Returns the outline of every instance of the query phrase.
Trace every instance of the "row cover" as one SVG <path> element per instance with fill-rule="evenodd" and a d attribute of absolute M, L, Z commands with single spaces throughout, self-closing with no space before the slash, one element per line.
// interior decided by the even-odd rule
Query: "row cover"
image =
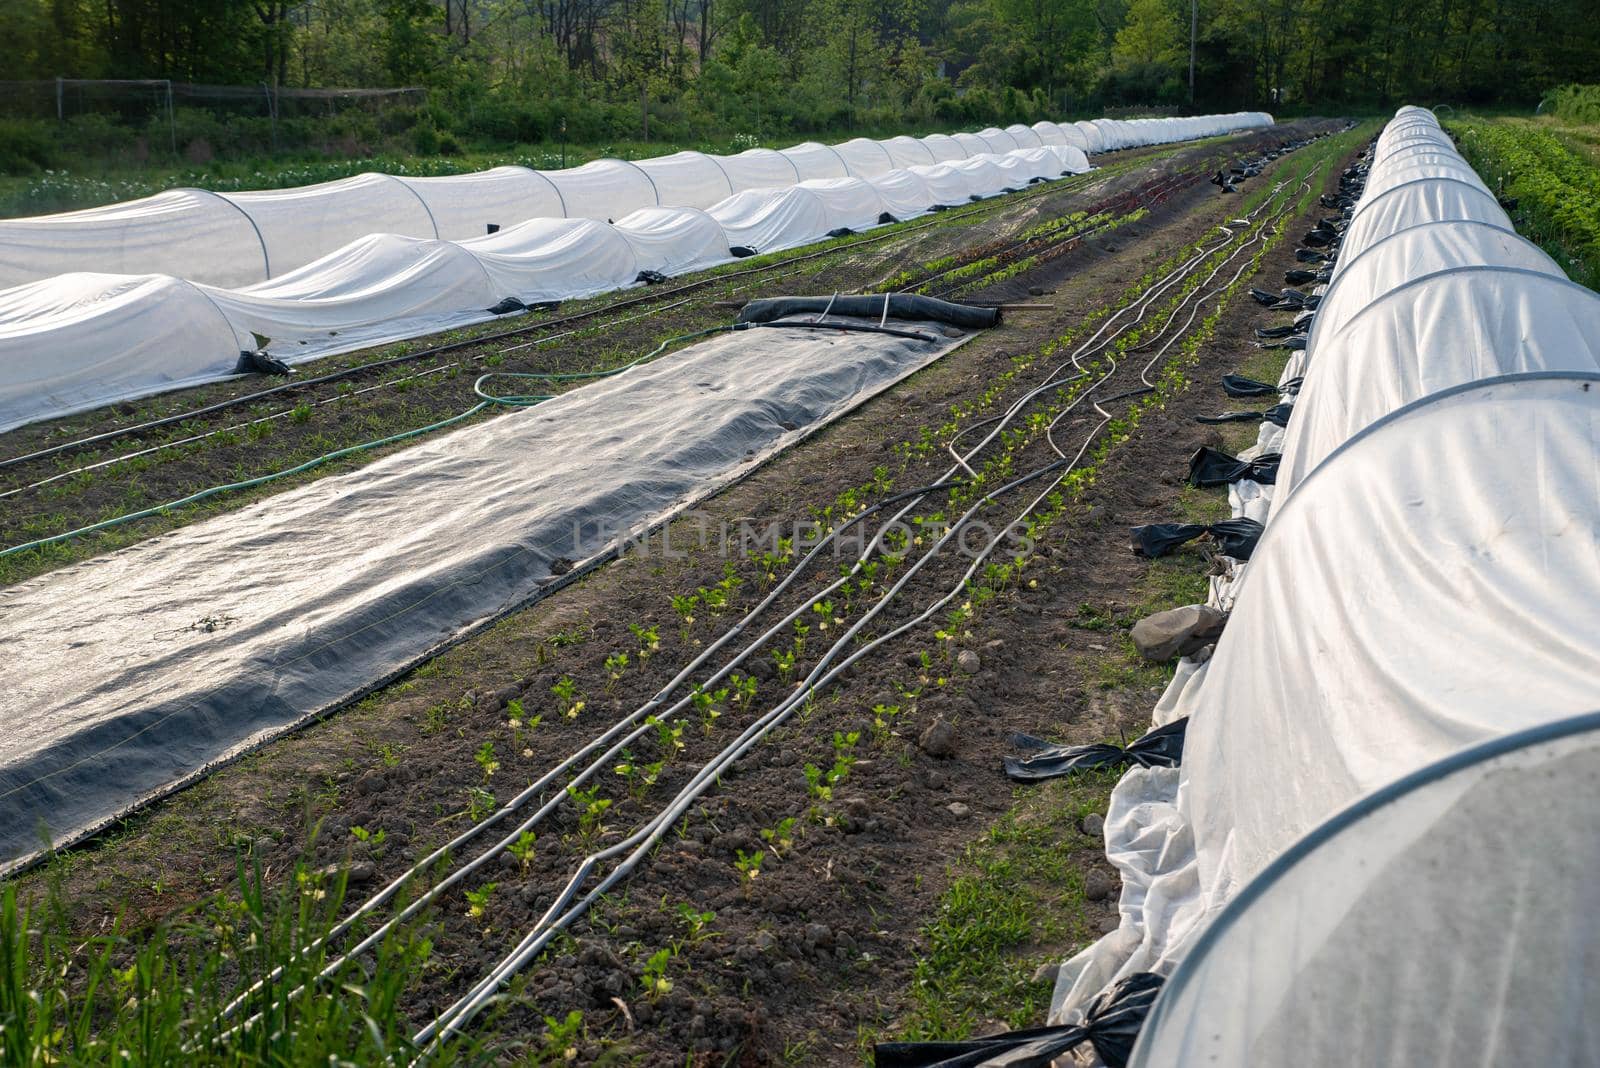
<path fill-rule="evenodd" d="M 776 453 L 961 344 L 941 328 L 918 331 L 925 336 L 752 327 L 705 342 L 526 409 L 433 437 L 346 474 L 336 475 L 0 592 L 0 685 L 10 713 L 0 734 L 0 874 L 38 851 L 41 829 L 62 845 L 213 766 L 386 681 L 460 636 L 581 573 L 620 541 L 700 501 Z"/>
<path fill-rule="evenodd" d="M 1261 112 L 1187 118 L 1050 123 L 919 138 L 900 136 L 881 141 L 859 138 L 833 146 L 809 142 L 779 151 L 757 148 L 726 157 L 689 151 L 633 162 L 607 158 L 569 169 L 544 171 L 511 165 L 459 176 L 416 178 L 373 173 L 300 188 L 224 193 L 180 188 L 138 200 L 70 213 L 0 221 L 0 288 L 67 273 L 166 274 L 215 285 L 237 287 L 281 276 L 370 233 L 388 233 L 414 238 L 464 240 L 535 218 L 619 219 L 643 207 L 707 208 L 739 193 L 832 178 L 874 178 L 895 170 L 1046 147 L 1073 147 L 1085 153 L 1175 141 L 1270 125 L 1271 117 Z"/>
<path fill-rule="evenodd" d="M 1282 452 L 1275 484 L 1234 486 L 1233 510 L 1267 522 L 1248 564 L 1238 563 L 1214 602 L 1232 611 L 1209 660 L 1184 662 L 1155 712 L 1158 725 L 1188 718 L 1181 768 L 1134 769 L 1115 788 L 1106 823 L 1107 853 L 1123 873 L 1122 927 L 1064 968 L 1055 1019 L 1072 1020 L 1094 994 L 1118 977 L 1146 970 L 1171 976 L 1134 1053 L 1135 1065 L 1334 1063 L 1592 1063 L 1600 1053 L 1600 1026 L 1588 1009 L 1600 996 L 1600 940 L 1589 921 L 1600 850 L 1586 817 L 1600 768 L 1600 696 L 1600 295 L 1570 283 L 1550 258 L 1522 238 L 1430 113 L 1407 107 L 1380 134 L 1305 348 L 1284 371 L 1281 400 L 1294 405 L 1286 427 L 1264 427 L 1255 454 Z"/>
<path fill-rule="evenodd" d="M 591 219 L 535 218 L 490 235 L 455 242 L 382 233 L 360 237 L 312 263 L 262 283 L 230 289 L 160 275 L 69 274 L 0 292 L 0 429 L 223 377 L 233 372 L 240 351 L 262 348 L 291 363 L 492 318 L 491 310 L 509 297 L 526 304 L 584 297 L 633 285 L 644 271 L 673 276 L 729 261 L 734 247 L 770 252 L 815 242 L 840 229 L 867 230 L 888 218 L 903 219 L 1088 169 L 1083 153 L 1072 146 L 1052 146 L 893 170 L 868 178 L 809 179 L 797 185 L 741 192 L 703 209 L 642 207 L 612 224 Z"/>

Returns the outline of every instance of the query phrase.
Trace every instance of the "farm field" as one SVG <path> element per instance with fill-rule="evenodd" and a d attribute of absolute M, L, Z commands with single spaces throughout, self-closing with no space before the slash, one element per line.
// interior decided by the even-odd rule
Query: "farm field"
<path fill-rule="evenodd" d="M 114 550 L 375 462 L 409 443 L 351 453 L 260 484 L 68 540 L 59 536 L 228 484 L 249 482 L 470 410 L 482 373 L 584 374 L 620 366 L 665 342 L 730 320 L 728 304 L 760 297 L 906 291 L 962 301 L 1027 305 L 721 491 L 647 543 L 480 630 L 344 710 L 256 750 L 7 883 L 0 949 L 14 954 L 25 908 L 47 971 L 66 975 L 27 1016 L 25 982 L 9 967 L 0 978 L 0 1040 L 59 1051 L 64 1063 L 111 1063 L 116 1047 L 141 1042 L 140 1063 L 226 1057 L 221 1011 L 256 979 L 277 990 L 270 1026 L 245 1030 L 243 1059 L 407 1061 L 415 1028 L 445 1011 L 534 927 L 585 853 L 620 845 L 744 731 L 796 692 L 787 716 L 717 774 L 630 872 L 536 955 L 462 1034 L 442 1038 L 453 1060 L 668 1064 L 861 1063 L 880 1040 L 961 1038 L 1043 1022 L 1057 963 L 1116 926 L 1118 882 L 1097 834 L 1115 774 L 1015 786 L 1001 769 L 1015 731 L 1074 745 L 1138 737 L 1173 670 L 1137 656 L 1127 631 L 1147 614 L 1205 600 L 1214 553 L 1192 545 L 1154 562 L 1128 553 L 1128 527 L 1152 522 L 1214 522 L 1230 515 L 1226 489 L 1187 486 L 1188 457 L 1202 446 L 1237 453 L 1255 440 L 1255 423 L 1196 424 L 1236 406 L 1216 385 L 1224 373 L 1276 382 L 1290 351 L 1261 348 L 1253 329 L 1280 321 L 1249 298 L 1304 264 L 1294 250 L 1377 125 L 1310 119 L 1253 133 L 1098 156 L 1094 172 L 882 229 L 473 328 L 316 361 L 269 396 L 246 397 L 278 380 L 237 380 L 149 398 L 0 434 L 0 545 L 45 544 L 0 556 L 0 583 L 19 589 Z M 682 716 L 653 723 L 581 785 L 543 788 L 549 817 L 496 852 L 485 834 L 428 858 L 660 693 L 740 619 L 758 610 L 788 622 L 729 677 L 691 690 Z M 1462 147 L 1485 174 L 1502 173 L 1532 229 L 1577 269 L 1595 253 L 1586 217 L 1560 209 L 1595 180 L 1568 141 L 1539 127 L 1462 118 Z M 725 552 L 705 528 L 826 529 L 930 484 L 916 502 L 909 539 L 863 575 L 828 557 L 808 564 L 791 541 Z M 1024 519 L 1033 549 L 972 571 L 955 555 L 907 567 L 945 524 L 968 510 L 995 528 Z M 1034 417 L 999 435 L 968 483 L 949 483 L 950 457 L 1040 383 L 1052 384 Z M 883 643 L 813 690 L 826 651 L 895 582 L 897 604 L 866 633 Z M 374 959 L 338 956 L 406 899 L 483 860 L 387 933 Z M 426 874 L 309 958 L 291 955 L 421 861 Z M 1221 168 L 1315 134 L 1227 194 L 1209 180 Z M 1056 457 L 1070 459 L 1048 484 L 1007 485 Z"/>
<path fill-rule="evenodd" d="M 1481 118 L 1466 115 L 1447 125 L 1466 157 L 1508 204 L 1520 231 L 1549 250 L 1575 280 L 1592 288 L 1600 283 L 1600 121 L 1584 121 L 1557 116 L 1534 118 L 1501 117 Z"/>

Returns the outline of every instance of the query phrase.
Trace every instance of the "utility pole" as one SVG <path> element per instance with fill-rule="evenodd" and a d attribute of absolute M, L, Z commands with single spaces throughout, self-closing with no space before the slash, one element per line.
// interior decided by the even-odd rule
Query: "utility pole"
<path fill-rule="evenodd" d="M 1195 99 L 1195 60 L 1196 50 L 1198 7 L 1198 0 L 1191 0 L 1191 39 L 1189 63 L 1189 103 L 1193 106 Z"/>

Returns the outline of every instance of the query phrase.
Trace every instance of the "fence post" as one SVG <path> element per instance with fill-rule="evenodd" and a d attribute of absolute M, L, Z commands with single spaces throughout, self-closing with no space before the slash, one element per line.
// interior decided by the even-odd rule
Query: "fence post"
<path fill-rule="evenodd" d="M 172 85 L 171 79 L 165 79 L 166 99 L 169 121 L 169 133 L 172 152 L 175 159 L 178 154 L 176 139 L 175 112 Z"/>
<path fill-rule="evenodd" d="M 58 75 L 55 80 L 55 88 L 56 104 L 58 121 L 64 121 L 64 78 Z"/>

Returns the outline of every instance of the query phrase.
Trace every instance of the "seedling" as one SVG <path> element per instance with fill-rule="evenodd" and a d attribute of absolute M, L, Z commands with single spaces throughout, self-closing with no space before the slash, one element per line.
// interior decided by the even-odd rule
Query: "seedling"
<path fill-rule="evenodd" d="M 799 619 L 796 619 L 793 624 L 795 635 L 794 647 L 797 655 L 803 655 L 805 643 L 805 639 L 809 632 L 810 626 Z"/>
<path fill-rule="evenodd" d="M 561 713 L 569 719 L 575 719 L 583 709 L 585 703 L 577 694 L 576 685 L 569 676 L 564 676 L 551 687 L 551 692 L 558 700 Z"/>
<path fill-rule="evenodd" d="M 708 926 L 715 920 L 716 913 L 712 911 L 699 912 L 688 903 L 680 903 L 677 910 L 679 917 L 687 930 L 690 943 L 695 944 L 717 936 L 717 932 L 711 931 Z"/>
<path fill-rule="evenodd" d="M 652 654 L 660 649 L 660 644 L 658 628 L 654 625 L 647 627 L 637 624 L 629 624 L 629 629 L 639 642 L 638 658 L 642 662 L 648 659 Z"/>
<path fill-rule="evenodd" d="M 601 820 L 605 812 L 613 804 L 610 799 L 599 797 L 600 786 L 592 786 L 587 790 L 581 790 L 570 784 L 566 791 L 577 805 L 579 812 L 578 835 L 586 843 L 592 842 L 607 831 Z"/>
<path fill-rule="evenodd" d="M 793 670 L 796 662 L 797 654 L 793 648 L 789 650 L 774 650 L 772 656 L 778 671 L 786 680 Z"/>
<path fill-rule="evenodd" d="M 734 865 L 739 874 L 741 885 L 747 892 L 760 873 L 765 854 L 765 850 L 758 850 L 748 854 L 741 850 L 737 850 L 737 858 Z"/>
<path fill-rule="evenodd" d="M 583 1014 L 577 1010 L 571 1010 L 561 1022 L 550 1016 L 543 1017 L 546 1027 L 544 1039 L 547 1050 L 558 1051 L 563 1061 L 575 1061 L 579 1054 L 579 1044 L 583 1028 Z"/>
<path fill-rule="evenodd" d="M 350 830 L 352 835 L 356 840 L 373 848 L 380 847 L 386 838 L 386 831 L 380 829 L 374 833 L 362 826 L 352 826 Z"/>
<path fill-rule="evenodd" d="M 691 695 L 691 701 L 700 717 L 704 733 L 709 736 L 714 728 L 715 720 L 720 717 L 721 712 L 718 706 L 727 701 L 730 691 L 728 686 L 715 691 L 707 692 L 697 686 Z"/>
<path fill-rule="evenodd" d="M 698 594 L 689 594 L 672 597 L 672 607 L 679 617 L 681 622 L 680 636 L 684 641 L 688 640 L 690 627 L 694 624 L 694 612 L 700 601 Z"/>
<path fill-rule="evenodd" d="M 620 652 L 607 657 L 604 663 L 605 669 L 611 682 L 614 683 L 621 678 L 629 663 L 629 655 L 625 652 Z M 608 690 L 612 687 L 608 686 Z"/>
<path fill-rule="evenodd" d="M 646 723 L 656 728 L 658 744 L 664 761 L 669 761 L 686 747 L 682 739 L 684 726 L 681 722 L 671 723 L 654 716 L 646 717 Z"/>
<path fill-rule="evenodd" d="M 519 700 L 511 700 L 507 705 L 508 718 L 505 725 L 512 731 L 513 748 L 521 753 L 524 758 L 532 757 L 532 749 L 524 746 L 522 734 L 524 728 L 530 732 L 537 728 L 542 720 L 542 715 L 526 718 L 522 704 Z"/>
<path fill-rule="evenodd" d="M 835 608 L 831 600 L 824 600 L 812 605 L 812 611 L 818 618 L 818 629 L 825 632 L 831 624 L 843 624 L 843 618 L 835 614 Z"/>
<path fill-rule="evenodd" d="M 892 726 L 901 712 L 901 706 L 878 703 L 873 710 L 873 740 L 875 745 L 882 746 L 887 740 L 892 731 Z"/>
<path fill-rule="evenodd" d="M 537 836 L 532 830 L 523 830 L 516 841 L 508 845 L 508 851 L 519 863 L 525 873 L 528 869 L 535 850 Z"/>
<path fill-rule="evenodd" d="M 762 829 L 760 833 L 761 838 L 773 849 L 774 856 L 780 858 L 792 849 L 795 831 L 796 817 L 789 817 L 778 823 L 775 827 Z"/>
<path fill-rule="evenodd" d="M 834 736 L 834 746 L 835 760 L 831 768 L 825 772 L 814 764 L 806 764 L 804 770 L 810 795 L 818 801 L 825 802 L 832 800 L 834 787 L 846 778 L 856 759 L 852 752 L 859 739 L 859 732 L 844 733 L 835 731 Z"/>
<path fill-rule="evenodd" d="M 488 883 L 478 890 L 466 890 L 465 895 L 469 904 L 467 912 L 469 917 L 473 919 L 481 919 L 485 916 L 488 903 L 498 884 L 494 883 Z"/>
<path fill-rule="evenodd" d="M 500 764 L 495 758 L 495 749 L 493 741 L 487 741 L 476 751 L 474 759 L 483 771 L 485 782 L 488 782 L 499 768 Z"/>
<path fill-rule="evenodd" d="M 615 773 L 624 778 L 630 797 L 637 801 L 641 800 L 656 783 L 664 762 L 658 761 L 651 764 L 641 764 L 636 761 L 629 750 L 622 751 L 623 761 L 614 767 Z"/>
<path fill-rule="evenodd" d="M 732 701 L 742 707 L 747 707 L 753 702 L 757 689 L 757 680 L 753 677 L 736 674 L 731 676 L 730 681 L 732 692 Z"/>
<path fill-rule="evenodd" d="M 496 798 L 492 793 L 484 789 L 475 787 L 468 791 L 468 815 L 472 822 L 476 823 L 494 811 L 496 804 Z"/>
<path fill-rule="evenodd" d="M 647 997 L 652 1002 L 671 992 L 674 983 L 666 977 L 666 969 L 676 952 L 675 948 L 664 948 L 653 954 L 645 963 L 641 982 Z"/>

